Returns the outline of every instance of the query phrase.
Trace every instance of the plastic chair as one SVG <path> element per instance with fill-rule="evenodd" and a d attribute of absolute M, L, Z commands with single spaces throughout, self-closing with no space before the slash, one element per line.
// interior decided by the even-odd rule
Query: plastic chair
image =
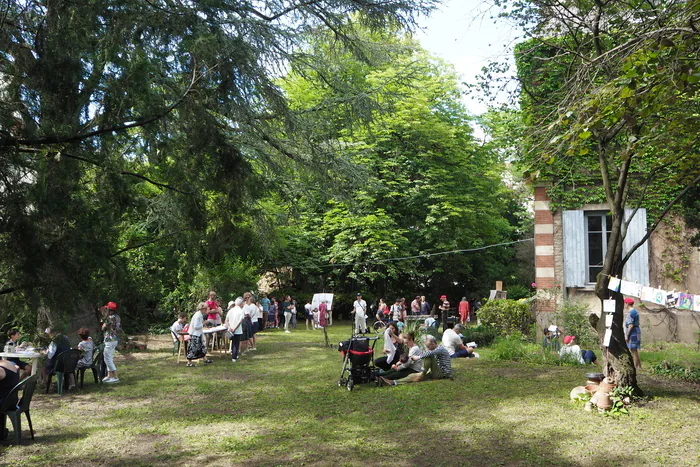
<path fill-rule="evenodd" d="M 15 434 L 16 444 L 21 444 L 21 414 L 25 413 L 29 426 L 32 440 L 35 439 L 34 433 L 29 410 L 32 397 L 37 384 L 37 376 L 35 375 L 22 381 L 16 385 L 8 395 L 0 409 L 0 434 L 4 435 L 6 427 L 6 417 L 9 417 L 12 423 Z M 16 404 L 18 394 L 21 389 L 23 391 L 21 400 Z"/>
<path fill-rule="evenodd" d="M 172 355 L 176 355 L 179 351 L 180 345 L 180 336 L 176 335 L 178 334 L 176 333 L 171 330 L 171 335 L 173 339 L 173 351 Z"/>
<path fill-rule="evenodd" d="M 79 375 L 80 381 L 80 388 L 82 389 L 84 385 L 84 377 L 86 370 L 90 369 L 92 371 L 95 383 L 101 383 L 102 381 L 103 373 L 100 371 L 102 368 L 104 360 L 103 358 L 104 344 L 99 345 L 93 353 L 92 365 L 89 367 L 82 367 L 78 368 Z"/>
<path fill-rule="evenodd" d="M 77 363 L 81 357 L 81 351 L 77 349 L 70 349 L 63 352 L 57 357 L 56 364 L 54 371 L 57 379 L 57 387 L 58 395 L 62 395 L 63 391 L 64 379 L 67 373 L 69 376 L 71 373 L 75 377 L 76 373 Z M 52 374 L 49 374 L 47 380 L 46 393 L 48 393 L 51 385 Z"/>

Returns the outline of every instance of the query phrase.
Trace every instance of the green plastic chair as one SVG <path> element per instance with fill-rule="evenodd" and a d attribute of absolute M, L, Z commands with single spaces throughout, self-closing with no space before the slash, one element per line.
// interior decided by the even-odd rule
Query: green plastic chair
<path fill-rule="evenodd" d="M 0 408 L 0 435 L 4 436 L 6 427 L 6 420 L 8 416 L 12 423 L 15 436 L 16 444 L 21 444 L 21 414 L 25 413 L 28 423 L 32 440 L 36 439 L 35 438 L 29 410 L 32 397 L 37 384 L 37 376 L 35 375 L 25 379 L 16 385 L 8 395 Z M 19 391 L 22 391 L 22 396 L 18 404 L 17 402 Z"/>
<path fill-rule="evenodd" d="M 55 370 L 57 381 L 57 389 L 58 395 L 62 395 L 65 378 L 66 375 L 72 374 L 76 376 L 77 363 L 81 357 L 82 352 L 77 349 L 70 349 L 60 354 L 57 359 Z M 49 375 L 49 385 L 51 378 Z"/>
<path fill-rule="evenodd" d="M 82 367 L 78 368 L 80 383 L 80 388 L 82 389 L 84 385 L 84 377 L 86 370 L 90 369 L 92 371 L 95 383 L 97 384 L 102 382 L 102 377 L 103 375 L 101 371 L 103 364 L 103 358 L 104 344 L 101 344 L 94 350 L 93 354 L 92 365 L 89 367 Z"/>

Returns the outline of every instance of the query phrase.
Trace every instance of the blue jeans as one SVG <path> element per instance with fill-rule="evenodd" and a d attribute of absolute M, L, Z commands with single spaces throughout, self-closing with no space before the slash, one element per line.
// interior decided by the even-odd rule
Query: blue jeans
<path fill-rule="evenodd" d="M 450 358 L 473 358 L 474 356 L 472 352 L 470 352 L 466 349 L 458 349 L 456 352 L 450 355 Z"/>

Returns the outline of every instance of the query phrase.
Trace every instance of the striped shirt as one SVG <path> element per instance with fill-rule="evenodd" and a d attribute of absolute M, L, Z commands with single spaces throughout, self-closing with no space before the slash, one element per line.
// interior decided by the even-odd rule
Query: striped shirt
<path fill-rule="evenodd" d="M 424 359 L 428 357 L 434 356 L 437 360 L 438 365 L 443 374 L 448 378 L 452 376 L 451 365 L 451 361 L 449 352 L 441 345 L 435 349 L 431 351 L 426 351 L 422 354 L 421 359 Z"/>

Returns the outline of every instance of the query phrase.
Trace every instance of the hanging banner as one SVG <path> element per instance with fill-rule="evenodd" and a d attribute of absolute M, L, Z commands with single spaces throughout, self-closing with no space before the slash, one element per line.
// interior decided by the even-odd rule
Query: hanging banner
<path fill-rule="evenodd" d="M 689 310 L 693 309 L 693 295 L 689 294 L 682 293 L 679 298 L 678 305 L 677 303 L 677 308 L 681 310 Z"/>
<path fill-rule="evenodd" d="M 607 313 L 614 313 L 615 311 L 616 300 L 603 300 L 603 311 Z"/>
<path fill-rule="evenodd" d="M 641 298 L 642 289 L 642 285 L 640 284 L 622 280 L 620 284 L 620 293 L 624 295 L 637 298 Z"/>
<path fill-rule="evenodd" d="M 668 293 L 666 293 L 666 305 L 670 308 L 675 308 L 677 305 L 680 297 L 680 293 L 672 292 Z"/>
<path fill-rule="evenodd" d="M 612 291 L 617 292 L 620 290 L 621 282 L 620 278 L 613 277 L 609 279 L 608 289 Z"/>
<path fill-rule="evenodd" d="M 607 314 L 606 316 L 606 320 L 605 324 L 606 328 L 610 328 L 612 326 L 613 322 L 613 314 Z"/>
<path fill-rule="evenodd" d="M 605 333 L 603 341 L 603 345 L 606 347 L 609 347 L 612 335 L 612 331 L 611 329 L 607 329 Z"/>

